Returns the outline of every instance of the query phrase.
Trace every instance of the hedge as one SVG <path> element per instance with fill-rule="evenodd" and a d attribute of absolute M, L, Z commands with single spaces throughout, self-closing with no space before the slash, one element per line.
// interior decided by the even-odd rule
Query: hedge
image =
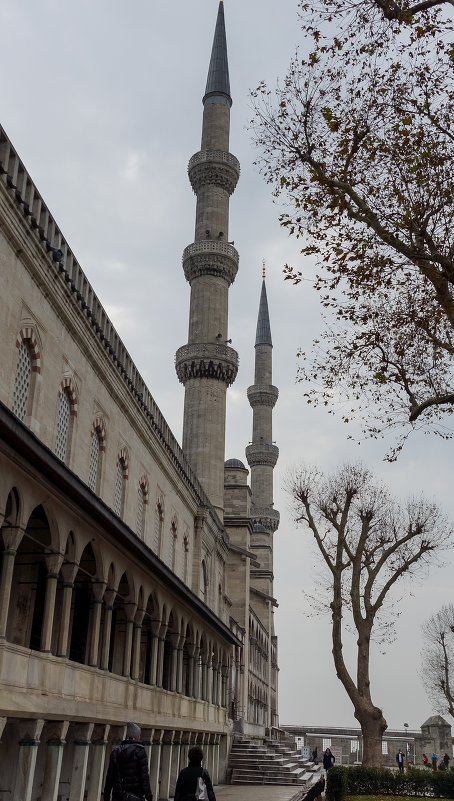
<path fill-rule="evenodd" d="M 454 771 L 435 772 L 414 769 L 406 772 L 394 772 L 388 769 L 362 766 L 347 767 L 343 766 L 334 766 L 327 772 L 326 801 L 342 801 L 348 795 L 379 795 L 454 798 Z"/>

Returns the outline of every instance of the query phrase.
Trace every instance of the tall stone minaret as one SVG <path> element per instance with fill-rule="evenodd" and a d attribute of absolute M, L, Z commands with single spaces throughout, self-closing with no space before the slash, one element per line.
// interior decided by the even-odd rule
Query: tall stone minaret
<path fill-rule="evenodd" d="M 251 481 L 252 503 L 251 515 L 256 527 L 262 527 L 269 533 L 274 532 L 279 526 L 279 513 L 273 508 L 273 471 L 278 459 L 279 449 L 272 441 L 272 413 L 278 397 L 278 388 L 272 385 L 272 342 L 265 279 L 265 265 L 263 265 L 263 276 L 255 343 L 255 383 L 247 391 L 249 401 L 253 411 L 253 425 L 252 442 L 246 449 L 246 457 L 251 470 Z M 272 562 L 268 568 L 272 569 Z"/>
<path fill-rule="evenodd" d="M 213 505 L 223 518 L 223 503 L 225 440 L 226 391 L 235 379 L 238 367 L 238 355 L 228 344 L 228 291 L 236 276 L 239 258 L 236 249 L 229 242 L 229 199 L 238 181 L 240 169 L 238 160 L 229 152 L 230 112 L 231 102 L 223 3 L 220 1 L 205 94 L 203 98 L 203 118 L 201 150 L 190 159 L 188 171 L 190 181 L 197 198 L 195 232 L 195 241 L 185 249 L 183 256 L 183 270 L 191 288 L 188 343 L 176 352 L 176 369 L 179 380 L 185 387 L 183 434 L 183 449 Z"/>

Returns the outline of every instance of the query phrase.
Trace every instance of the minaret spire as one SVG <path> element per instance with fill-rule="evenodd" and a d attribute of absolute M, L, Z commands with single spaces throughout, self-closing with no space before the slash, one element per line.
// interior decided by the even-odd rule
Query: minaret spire
<path fill-rule="evenodd" d="M 246 449 L 246 455 L 251 471 L 252 510 L 251 514 L 255 523 L 263 527 L 270 533 L 277 529 L 279 522 L 279 513 L 273 508 L 273 471 L 278 458 L 279 450 L 272 440 L 272 412 L 278 397 L 278 390 L 272 383 L 272 341 L 265 278 L 265 264 L 263 263 L 262 283 L 256 333 L 255 350 L 255 383 L 247 391 L 249 401 L 253 411 L 253 427 L 252 442 Z"/>
<path fill-rule="evenodd" d="M 178 350 L 176 356 L 176 369 L 179 380 L 185 387 L 185 398 L 183 428 L 183 449 L 212 503 L 222 517 L 223 511 L 226 397 L 226 391 L 235 379 L 238 367 L 238 354 L 228 346 L 228 290 L 237 273 L 239 259 L 237 251 L 229 241 L 229 197 L 233 193 L 239 177 L 239 162 L 229 151 L 230 116 L 231 100 L 223 1 L 219 5 L 205 94 L 203 98 L 203 116 L 201 150 L 190 159 L 188 171 L 190 181 L 197 198 L 194 242 L 186 248 L 183 254 L 183 267 L 185 276 L 191 287 L 188 344 Z"/>

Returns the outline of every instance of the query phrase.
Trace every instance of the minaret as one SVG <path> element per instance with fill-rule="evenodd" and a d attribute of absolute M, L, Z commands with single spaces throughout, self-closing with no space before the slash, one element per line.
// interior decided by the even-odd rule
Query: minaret
<path fill-rule="evenodd" d="M 238 181 L 240 169 L 238 160 L 229 152 L 230 112 L 231 102 L 223 3 L 220 1 L 205 94 L 203 98 L 203 118 L 201 150 L 190 159 L 188 170 L 190 182 L 197 197 L 195 231 L 195 242 L 184 249 L 183 266 L 185 276 L 191 287 L 188 344 L 177 350 L 175 363 L 178 377 L 185 387 L 183 434 L 183 448 L 210 500 L 222 518 L 223 510 L 226 398 L 226 391 L 235 379 L 238 367 L 238 355 L 228 344 L 228 291 L 236 276 L 239 259 L 237 251 L 229 241 L 229 199 Z"/>
<path fill-rule="evenodd" d="M 252 442 L 246 449 L 246 457 L 251 470 L 252 509 L 251 515 L 256 526 L 262 526 L 270 533 L 275 531 L 279 524 L 279 514 L 273 507 L 273 471 L 278 459 L 279 450 L 272 440 L 272 412 L 278 397 L 278 388 L 272 385 L 272 342 L 265 279 L 265 264 L 263 264 L 263 277 L 257 325 L 255 347 L 255 384 L 247 389 L 248 398 L 253 411 L 253 425 Z"/>

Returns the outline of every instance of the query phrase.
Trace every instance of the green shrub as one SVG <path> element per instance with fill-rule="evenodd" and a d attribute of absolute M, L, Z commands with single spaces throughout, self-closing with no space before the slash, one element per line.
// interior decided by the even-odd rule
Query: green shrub
<path fill-rule="evenodd" d="M 327 774 L 326 801 L 343 801 L 346 795 L 358 796 L 363 795 L 369 796 L 378 795 L 430 797 L 447 798 L 454 798 L 454 771 L 440 771 L 436 772 L 413 769 L 405 772 L 394 772 L 386 768 L 379 768 L 363 766 L 344 767 L 335 765 Z"/>
<path fill-rule="evenodd" d="M 334 766 L 327 771 L 327 780 L 325 794 L 326 801 L 343 801 L 347 791 L 347 774 L 348 768 L 341 766 Z"/>

